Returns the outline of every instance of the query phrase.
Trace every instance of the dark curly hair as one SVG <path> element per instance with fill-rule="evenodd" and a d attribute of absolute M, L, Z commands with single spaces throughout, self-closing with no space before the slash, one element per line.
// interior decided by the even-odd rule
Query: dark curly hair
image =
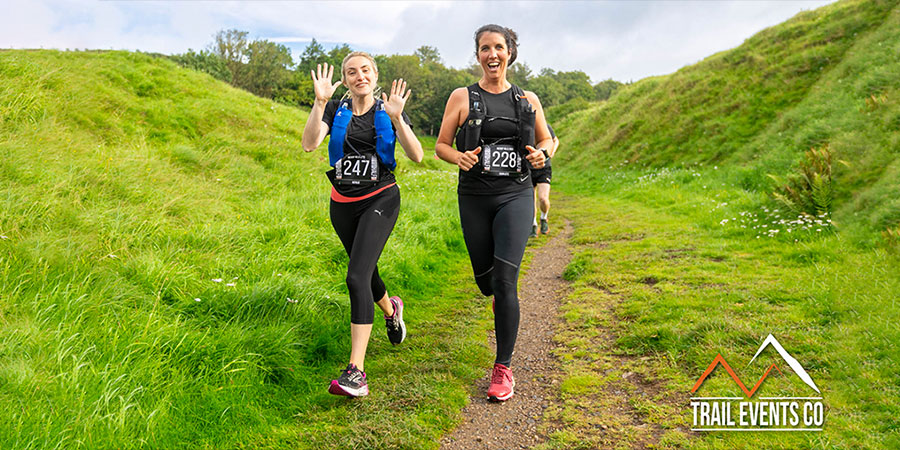
<path fill-rule="evenodd" d="M 479 28 L 475 33 L 475 38 L 476 56 L 477 58 L 479 41 L 481 35 L 488 32 L 493 32 L 501 34 L 504 38 L 510 54 L 508 65 L 513 64 L 517 57 L 517 34 L 512 29 L 494 24 L 488 24 Z"/>

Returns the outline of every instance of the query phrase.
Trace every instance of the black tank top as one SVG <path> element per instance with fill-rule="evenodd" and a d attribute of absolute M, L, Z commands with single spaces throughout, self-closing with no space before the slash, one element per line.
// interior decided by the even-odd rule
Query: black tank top
<path fill-rule="evenodd" d="M 483 100 L 486 112 L 486 117 L 482 123 L 481 138 L 484 144 L 502 143 L 518 145 L 518 127 L 515 121 L 517 103 L 514 97 L 514 90 L 511 88 L 499 94 L 495 94 L 485 91 L 477 83 L 473 86 L 479 91 Z M 459 170 L 458 194 L 493 195 L 533 189 L 530 179 L 530 171 L 526 170 L 521 177 L 491 176 L 482 173 L 482 165 L 480 160 L 468 171 Z M 465 140 L 465 128 L 460 128 L 456 138 L 457 150 L 466 151 L 462 147 Z"/>

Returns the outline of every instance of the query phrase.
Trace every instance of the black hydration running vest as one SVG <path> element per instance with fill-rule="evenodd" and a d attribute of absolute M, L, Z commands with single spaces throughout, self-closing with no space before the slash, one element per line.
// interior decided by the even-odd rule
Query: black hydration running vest
<path fill-rule="evenodd" d="M 457 150 L 462 152 L 482 147 L 478 162 L 468 171 L 459 170 L 458 194 L 492 195 L 531 189 L 529 165 L 524 158 L 527 154 L 526 145 L 534 146 L 535 113 L 521 88 L 513 84 L 509 90 L 499 94 L 488 93 L 476 83 L 467 87 L 469 99 L 469 114 L 466 121 L 459 130 L 456 137 Z M 511 172 L 507 175 L 499 176 L 484 172 L 483 161 L 486 145 L 510 145 L 514 147 L 521 164 L 521 173 Z"/>

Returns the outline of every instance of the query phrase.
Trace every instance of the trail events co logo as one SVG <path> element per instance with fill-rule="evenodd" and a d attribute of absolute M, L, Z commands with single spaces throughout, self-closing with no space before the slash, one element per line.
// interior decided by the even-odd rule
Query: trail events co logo
<path fill-rule="evenodd" d="M 691 393 L 695 393 L 718 365 L 722 365 L 746 397 L 691 397 L 691 405 L 693 412 L 693 426 L 690 430 L 699 432 L 710 431 L 821 431 L 824 420 L 824 407 L 820 390 L 799 362 L 788 353 L 771 333 L 761 345 L 748 366 L 769 346 L 772 346 L 798 377 L 820 396 L 802 397 L 759 397 L 755 400 L 751 400 L 754 395 L 773 369 L 783 374 L 775 363 L 771 364 L 752 389 L 748 389 L 720 354 L 716 356 L 692 388 Z"/>

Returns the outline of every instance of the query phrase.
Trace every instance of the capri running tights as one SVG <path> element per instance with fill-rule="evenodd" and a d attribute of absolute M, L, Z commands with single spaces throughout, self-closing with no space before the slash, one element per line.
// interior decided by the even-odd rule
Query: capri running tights
<path fill-rule="evenodd" d="M 330 206 L 331 222 L 349 257 L 346 281 L 351 303 L 351 324 L 372 324 L 374 319 L 374 303 L 382 299 L 386 292 L 385 286 L 378 273 L 377 262 L 397 220 L 400 206 L 400 195 L 398 186 L 393 186 L 373 196 L 355 202 L 337 202 L 332 199 Z"/>

